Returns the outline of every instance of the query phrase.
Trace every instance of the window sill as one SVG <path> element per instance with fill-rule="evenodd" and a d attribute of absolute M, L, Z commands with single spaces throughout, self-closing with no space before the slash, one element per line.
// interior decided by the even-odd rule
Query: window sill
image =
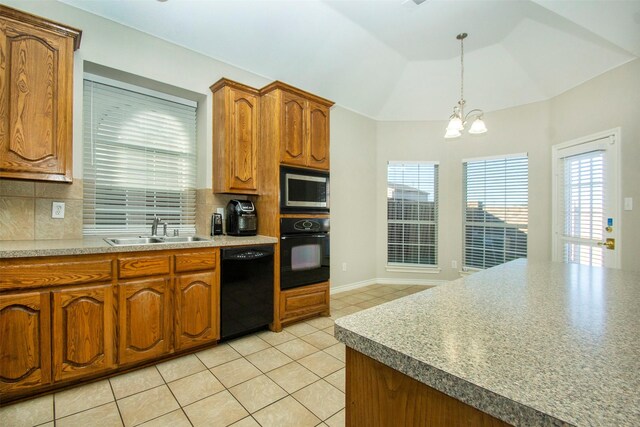
<path fill-rule="evenodd" d="M 431 267 L 409 266 L 387 265 L 386 270 L 387 272 L 408 273 L 437 274 L 441 272 L 441 269 L 437 267 Z"/>

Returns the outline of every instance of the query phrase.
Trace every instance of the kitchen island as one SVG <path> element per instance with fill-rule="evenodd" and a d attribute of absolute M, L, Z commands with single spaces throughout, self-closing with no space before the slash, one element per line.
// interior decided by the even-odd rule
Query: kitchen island
<path fill-rule="evenodd" d="M 410 296 L 336 320 L 336 338 L 347 345 L 346 425 L 384 425 L 391 419 L 395 425 L 465 425 L 480 423 L 484 425 L 600 425 L 623 426 L 640 425 L 640 273 L 559 263 L 516 260 Z"/>

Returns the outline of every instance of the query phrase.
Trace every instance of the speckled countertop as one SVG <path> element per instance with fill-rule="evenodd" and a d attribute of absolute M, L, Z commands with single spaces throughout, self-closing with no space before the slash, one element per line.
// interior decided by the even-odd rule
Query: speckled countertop
<path fill-rule="evenodd" d="M 514 425 L 640 426 L 640 273 L 557 263 L 517 260 L 482 272 L 336 320 L 336 337 L 348 346 L 455 398 Z"/>
<path fill-rule="evenodd" d="M 174 249 L 217 247 L 239 246 L 277 243 L 277 239 L 273 237 L 259 236 L 220 236 L 208 237 L 209 240 L 183 243 L 161 243 L 142 245 L 111 246 L 101 238 L 93 238 L 73 240 L 36 240 L 14 241 L 0 241 L 0 258 L 14 258 L 48 256 L 77 255 L 122 252 L 129 252 Z"/>

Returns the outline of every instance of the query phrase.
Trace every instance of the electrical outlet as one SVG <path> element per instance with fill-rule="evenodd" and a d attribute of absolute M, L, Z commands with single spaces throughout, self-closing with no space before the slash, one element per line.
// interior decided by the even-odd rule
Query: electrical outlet
<path fill-rule="evenodd" d="M 630 197 L 625 197 L 624 200 L 624 210 L 627 211 L 631 211 L 633 208 L 633 199 Z"/>
<path fill-rule="evenodd" d="M 216 208 L 216 213 L 217 213 L 224 216 L 224 208 L 218 207 L 220 208 Z"/>
<path fill-rule="evenodd" d="M 451 263 L 451 268 L 456 269 L 457 269 L 457 260 L 452 260 Z"/>
<path fill-rule="evenodd" d="M 342 264 L 342 271 L 347 271 L 347 264 L 348 263 L 344 262 Z"/>
<path fill-rule="evenodd" d="M 63 219 L 65 216 L 65 203 L 63 202 L 52 202 L 52 212 L 51 216 L 52 218 Z"/>

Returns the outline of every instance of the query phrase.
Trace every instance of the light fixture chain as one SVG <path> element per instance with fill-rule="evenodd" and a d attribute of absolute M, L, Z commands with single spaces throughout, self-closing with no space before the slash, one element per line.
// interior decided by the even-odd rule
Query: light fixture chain
<path fill-rule="evenodd" d="M 462 37 L 461 40 L 461 100 L 464 101 L 464 94 L 463 96 L 464 90 L 464 37 Z"/>

